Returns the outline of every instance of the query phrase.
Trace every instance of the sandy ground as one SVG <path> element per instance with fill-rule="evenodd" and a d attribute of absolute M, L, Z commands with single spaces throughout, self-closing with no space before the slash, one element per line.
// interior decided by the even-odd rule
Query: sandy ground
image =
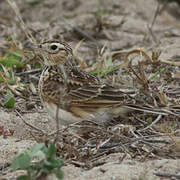
<path fill-rule="evenodd" d="M 98 8 L 103 9 L 108 9 L 112 12 L 108 16 L 108 20 L 110 24 L 117 24 L 124 19 L 124 24 L 117 28 L 110 28 L 101 32 L 99 40 L 102 43 L 106 43 L 108 47 L 115 50 L 118 48 L 125 49 L 142 48 L 149 52 L 153 49 L 158 49 L 162 51 L 161 58 L 164 59 L 170 59 L 174 57 L 180 58 L 180 24 L 179 17 L 177 15 L 180 8 L 176 3 L 169 4 L 167 9 L 158 16 L 153 27 L 153 35 L 148 28 L 151 25 L 157 5 L 157 1 L 153 0 L 129 0 L 125 1 L 121 0 L 106 0 L 102 1 L 93 0 L 89 1 L 77 0 L 71 0 L 67 1 L 63 0 L 45 0 L 36 5 L 32 6 L 27 3 L 28 1 L 17 0 L 23 18 L 28 25 L 38 30 L 42 28 L 46 27 L 52 37 L 58 32 L 64 35 L 64 39 L 68 40 L 66 36 L 69 27 L 60 19 L 63 17 L 68 17 L 68 22 L 74 25 L 80 25 L 84 24 L 90 28 L 95 22 L 93 14 L 89 12 L 95 12 Z M 128 155 L 121 162 L 121 158 L 125 155 L 122 153 L 113 153 L 102 158 L 105 162 L 103 165 L 87 170 L 68 164 L 64 167 L 65 180 L 150 180 L 170 179 L 171 178 L 159 177 L 153 174 L 155 172 L 165 172 L 180 175 L 180 159 L 168 159 L 162 158 L 150 160 L 145 160 L 143 163 L 132 158 Z M 5 127 L 5 128 L 14 130 L 14 135 L 5 139 L 0 135 L 0 165 L 10 162 L 14 156 L 26 149 L 31 147 L 35 142 L 19 116 L 15 112 L 0 108 L 0 125 Z M 48 116 L 46 112 L 34 112 L 30 113 L 24 113 L 23 118 L 27 121 L 48 132 L 52 132 L 55 128 L 54 121 Z M 90 47 L 82 46 L 79 51 L 79 56 L 92 60 L 95 56 L 92 55 L 92 51 Z M 4 11 L 2 10 L 8 9 L 8 17 L 14 18 L 14 14 L 6 2 L 0 2 L 0 19 L 5 16 Z M 15 173 L 5 169 L 0 173 L 0 179 L 15 179 Z M 73 38 L 68 41 L 75 47 L 79 40 Z M 6 32 L 7 34 L 11 32 L 9 27 Z M 0 40 L 4 41 L 4 36 L 2 36 Z M 16 37 L 22 40 L 22 37 Z"/>

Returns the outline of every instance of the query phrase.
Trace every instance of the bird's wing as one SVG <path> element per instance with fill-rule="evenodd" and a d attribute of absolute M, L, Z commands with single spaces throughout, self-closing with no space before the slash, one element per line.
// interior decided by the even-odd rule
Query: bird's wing
<path fill-rule="evenodd" d="M 171 114 L 180 117 L 180 109 L 169 107 L 157 107 L 144 105 L 146 104 L 142 102 L 138 104 L 137 105 L 135 100 L 131 95 L 131 93 L 134 94 L 132 90 L 132 92 L 125 92 L 108 85 L 105 84 L 101 85 L 93 85 L 79 88 L 68 93 L 68 99 L 71 99 L 70 105 L 75 107 L 88 109 L 89 108 L 102 108 L 122 106 L 124 108 L 132 110 L 144 112 L 148 113 L 166 115 Z"/>
<path fill-rule="evenodd" d="M 80 107 L 92 107 L 97 108 L 102 107 L 106 107 L 119 104 L 119 105 L 124 103 L 128 96 L 129 95 L 125 93 L 108 85 L 104 84 L 100 85 L 96 84 L 98 85 L 89 85 L 81 87 L 75 90 L 70 91 L 67 96 L 67 97 L 70 101 L 71 105 L 74 105 Z"/>
<path fill-rule="evenodd" d="M 147 106 L 145 102 L 143 102 L 143 101 L 136 105 L 136 101 L 133 97 L 134 92 L 129 91 L 127 92 L 115 88 L 107 84 L 102 84 L 99 80 L 99 79 L 83 71 L 73 68 L 67 76 L 71 76 L 70 81 L 68 81 L 68 85 L 71 86 L 70 90 L 64 97 L 65 102 L 72 107 L 75 107 L 87 109 L 103 108 L 117 106 L 122 106 L 128 109 L 140 111 L 149 113 L 166 115 L 170 114 L 177 114 L 179 118 L 179 111 L 175 113 L 173 113 L 174 109 L 170 108 L 170 109 L 165 107 L 159 108 L 161 107 L 153 107 Z"/>

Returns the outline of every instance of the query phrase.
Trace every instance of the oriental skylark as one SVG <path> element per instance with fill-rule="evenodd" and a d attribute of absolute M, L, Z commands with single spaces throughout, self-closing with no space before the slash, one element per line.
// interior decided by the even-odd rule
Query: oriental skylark
<path fill-rule="evenodd" d="M 52 117 L 56 118 L 57 114 L 60 121 L 62 125 L 67 125 L 84 120 L 88 120 L 93 121 L 100 124 L 108 123 L 108 121 L 116 117 L 125 115 L 130 109 L 134 109 L 139 110 L 132 102 L 133 101 L 128 93 L 122 92 L 121 90 L 117 89 L 110 85 L 103 83 L 96 77 L 82 70 L 75 65 L 73 58 L 73 54 L 72 50 L 70 46 L 64 42 L 60 42 L 56 40 L 50 40 L 37 45 L 36 51 L 39 53 L 44 64 L 44 68 L 40 78 L 39 85 L 39 90 L 40 96 L 42 103 Z M 149 110 L 144 108 L 143 110 L 147 111 Z M 128 102 L 126 101 L 128 98 Z"/>

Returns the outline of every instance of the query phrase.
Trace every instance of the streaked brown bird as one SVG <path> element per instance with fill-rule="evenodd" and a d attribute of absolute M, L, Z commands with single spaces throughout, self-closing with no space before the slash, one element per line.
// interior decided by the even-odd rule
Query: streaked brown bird
<path fill-rule="evenodd" d="M 39 81 L 39 90 L 40 96 L 42 103 L 52 117 L 56 119 L 57 107 L 58 109 L 58 117 L 62 125 L 67 125 L 84 120 L 94 121 L 99 124 L 105 124 L 112 119 L 119 116 L 124 116 L 128 111 L 133 109 L 142 111 L 151 112 L 151 110 L 147 108 L 141 108 L 133 104 L 130 95 L 110 85 L 101 82 L 101 80 L 94 76 L 82 70 L 75 65 L 73 58 L 73 53 L 71 47 L 67 43 L 54 40 L 50 40 L 37 45 L 36 52 L 41 55 L 41 59 L 45 65 Z M 167 114 L 163 112 L 155 111 L 152 113 L 163 114 Z M 128 102 L 125 101 L 128 99 Z"/>

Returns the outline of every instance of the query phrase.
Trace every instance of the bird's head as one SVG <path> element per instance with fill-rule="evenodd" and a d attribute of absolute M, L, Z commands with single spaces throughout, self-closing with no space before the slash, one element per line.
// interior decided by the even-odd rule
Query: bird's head
<path fill-rule="evenodd" d="M 66 43 L 65 42 L 61 42 L 56 40 L 48 40 L 50 41 L 46 41 L 40 44 L 36 45 L 36 49 L 38 53 L 42 58 L 44 64 L 48 66 L 58 65 L 61 64 L 65 64 L 67 61 L 72 60 L 73 54 L 71 47 Z"/>

